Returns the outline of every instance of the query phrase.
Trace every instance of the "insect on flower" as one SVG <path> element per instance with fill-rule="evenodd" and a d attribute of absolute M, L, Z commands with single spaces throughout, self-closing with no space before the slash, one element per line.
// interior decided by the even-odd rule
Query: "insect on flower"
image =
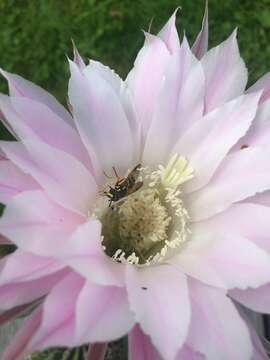
<path fill-rule="evenodd" d="M 122 177 L 118 175 L 116 170 L 113 166 L 113 170 L 117 180 L 114 186 L 109 186 L 109 191 L 103 191 L 103 195 L 107 196 L 109 199 L 109 207 L 113 206 L 112 205 L 112 202 L 116 202 L 131 194 L 135 192 L 141 188 L 144 182 L 140 181 L 136 182 L 137 179 L 139 175 L 141 168 L 141 164 L 138 164 L 130 171 L 126 177 Z"/>

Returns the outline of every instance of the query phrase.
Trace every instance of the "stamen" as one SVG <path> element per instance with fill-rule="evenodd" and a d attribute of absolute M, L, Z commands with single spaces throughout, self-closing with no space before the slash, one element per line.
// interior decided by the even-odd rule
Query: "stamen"
<path fill-rule="evenodd" d="M 180 251 L 181 247 L 188 239 L 190 232 L 188 227 L 189 219 L 188 213 L 181 198 L 181 185 L 193 177 L 193 170 L 184 157 L 177 154 L 171 158 L 166 167 L 160 165 L 156 170 L 151 172 L 147 167 L 141 168 L 139 178 L 143 182 L 143 186 L 133 193 L 123 198 L 120 202 L 116 202 L 113 209 L 106 208 L 103 212 L 99 211 L 95 211 L 95 215 L 101 220 L 102 224 L 103 245 L 105 253 L 117 262 L 128 263 L 139 266 L 147 266 L 162 262 L 175 251 Z"/>
<path fill-rule="evenodd" d="M 165 169 L 163 166 L 160 166 L 161 176 L 161 181 L 164 187 L 171 187 L 175 188 L 181 185 L 194 177 L 193 169 L 188 163 L 188 162 L 185 157 L 175 154 L 170 160 L 168 164 Z"/>

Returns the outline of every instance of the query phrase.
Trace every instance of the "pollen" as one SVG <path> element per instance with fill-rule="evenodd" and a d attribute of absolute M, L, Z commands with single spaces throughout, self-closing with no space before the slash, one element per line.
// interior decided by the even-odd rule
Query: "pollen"
<path fill-rule="evenodd" d="M 153 171 L 145 167 L 141 167 L 140 180 L 144 185 L 137 191 L 127 196 L 114 204 L 113 209 L 107 207 L 102 211 L 96 212 L 97 216 L 102 222 L 102 231 L 103 241 L 102 243 L 105 253 L 115 261 L 124 263 L 128 263 L 139 266 L 147 266 L 162 262 L 172 255 L 176 251 L 180 251 L 182 246 L 187 242 L 190 234 L 189 226 L 189 215 L 181 196 L 182 194 L 181 188 L 184 183 L 193 177 L 193 170 L 184 157 L 175 154 L 169 161 L 166 167 L 160 165 Z"/>

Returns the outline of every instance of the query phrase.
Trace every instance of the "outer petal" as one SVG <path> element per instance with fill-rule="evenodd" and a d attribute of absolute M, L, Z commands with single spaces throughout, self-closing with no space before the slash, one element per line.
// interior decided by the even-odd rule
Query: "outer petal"
<path fill-rule="evenodd" d="M 204 76 L 202 66 L 192 53 L 185 37 L 179 51 L 172 54 L 169 65 L 168 65 L 164 82 L 157 100 L 152 122 L 147 137 L 144 152 L 144 161 L 148 164 L 154 165 L 167 162 L 168 156 L 173 144 L 189 126 L 201 118 L 203 113 L 204 101 Z M 196 88 L 193 87 L 196 82 Z"/>
<path fill-rule="evenodd" d="M 127 81 L 128 86 L 131 90 L 136 112 L 143 128 L 143 133 L 145 134 L 151 122 L 153 114 L 154 107 L 156 104 L 158 94 L 162 85 L 164 73 L 169 59 L 169 52 L 165 44 L 160 38 L 147 33 L 145 35 L 145 42 L 136 59 L 134 65 L 134 67 L 129 74 L 126 81 Z"/>
<path fill-rule="evenodd" d="M 65 346 L 72 347 L 80 344 L 76 343 L 74 334 L 75 328 L 75 309 L 78 296 L 84 283 L 81 277 L 80 277 L 74 273 L 69 275 L 52 289 L 50 293 L 47 297 L 43 305 L 42 322 L 27 347 L 29 353 L 37 350 L 55 346 Z"/>
<path fill-rule="evenodd" d="M 11 96 L 17 96 L 26 97 L 37 101 L 47 106 L 56 114 L 67 122 L 73 125 L 73 121 L 71 116 L 65 108 L 50 94 L 44 90 L 42 88 L 19 76 L 0 69 L 0 72 L 8 81 L 10 93 Z"/>
<path fill-rule="evenodd" d="M 196 39 L 192 47 L 192 50 L 195 56 L 199 59 L 200 59 L 204 56 L 208 49 L 208 0 L 205 0 L 205 11 L 201 30 Z"/>
<path fill-rule="evenodd" d="M 7 121 L 19 139 L 27 138 L 41 140 L 46 143 L 72 155 L 85 164 L 86 166 L 91 168 L 90 160 L 86 150 L 83 145 L 79 136 L 75 129 L 68 125 L 65 121 L 52 111 L 49 107 L 34 100 L 23 97 L 10 97 L 0 94 L 0 107 Z"/>
<path fill-rule="evenodd" d="M 248 148 L 228 155 L 223 162 L 218 171 L 208 185 L 202 189 L 187 196 L 187 200 L 189 211 L 192 221 L 201 221 L 225 210 L 234 203 L 238 202 L 258 193 L 270 189 L 270 165 L 269 161 L 270 153 L 270 146 L 258 147 Z"/>
<path fill-rule="evenodd" d="M 76 310 L 76 336 L 79 343 L 93 342 L 102 342 L 114 340 L 127 334 L 134 324 L 134 319 L 129 307 L 126 290 L 118 287 L 106 286 L 100 286 L 88 281 L 84 285 L 84 286 L 79 295 Z"/>
<path fill-rule="evenodd" d="M 9 240 L 0 234 L 0 245 L 10 245 L 11 243 Z"/>
<path fill-rule="evenodd" d="M 67 153 L 52 147 L 40 141 L 26 140 L 23 142 L 28 153 L 17 143 L 3 143 L 2 148 L 9 158 L 23 171 L 31 175 L 45 190 L 51 197 L 61 205 L 78 213 L 86 216 L 88 212 L 93 206 L 97 192 L 97 187 L 94 179 L 89 171 L 85 168 L 83 164 Z"/>
<path fill-rule="evenodd" d="M 41 187 L 36 183 L 32 177 L 24 173 L 9 160 L 0 160 L 0 202 L 6 204 L 16 195 L 21 192 L 29 190 L 33 190 Z"/>
<path fill-rule="evenodd" d="M 31 253 L 24 252 L 20 250 L 16 250 L 15 252 L 11 254 L 6 256 L 0 260 L 0 285 L 16 282 L 33 280 L 52 273 L 56 272 L 64 267 L 61 263 L 52 258 L 34 255 Z"/>
<path fill-rule="evenodd" d="M 190 315 L 190 311 L 186 280 L 185 276 L 170 266 L 165 265 L 148 268 L 138 269 L 131 266 L 127 268 L 127 286 L 131 308 L 135 314 L 136 321 L 139 323 L 144 333 L 150 336 L 154 345 L 159 351 L 164 358 L 170 360 L 174 359 L 178 351 L 186 339 L 188 328 Z"/>
<path fill-rule="evenodd" d="M 259 193 L 254 196 L 252 196 L 245 200 L 245 202 L 249 203 L 253 203 L 258 204 L 265 206 L 270 206 L 270 191 L 268 190 L 261 193 Z"/>
<path fill-rule="evenodd" d="M 27 352 L 25 351 L 28 343 L 37 330 L 39 326 L 41 321 L 42 314 L 41 305 L 30 315 L 30 317 L 26 319 L 23 325 L 19 330 L 13 339 L 11 344 L 5 350 L 1 360 L 20 360 L 24 359 Z"/>
<path fill-rule="evenodd" d="M 99 77 L 100 77 L 108 83 L 114 91 L 122 105 L 123 109 L 125 112 L 129 126 L 132 136 L 132 141 L 134 144 L 135 157 L 137 161 L 136 154 L 140 155 L 139 154 L 140 150 L 140 127 L 137 120 L 134 108 L 131 97 L 130 90 L 125 82 L 123 82 L 116 72 L 99 62 L 91 59 L 89 65 L 85 69 L 85 74 L 90 74 L 90 77 L 92 72 L 96 72 Z"/>
<path fill-rule="evenodd" d="M 0 232 L 8 238 L 20 248 L 26 251 L 42 255 L 55 255 L 70 234 L 83 220 L 81 217 L 62 208 L 52 201 L 41 191 L 28 191 L 14 197 L 5 210 L 4 214 L 0 221 Z"/>
<path fill-rule="evenodd" d="M 124 286 L 124 272 L 125 266 L 115 262 L 107 256 L 105 254 L 102 248 L 101 225 L 98 220 L 91 220 L 86 223 L 78 227 L 71 237 L 66 242 L 59 255 L 62 261 L 71 267 L 85 277 L 95 283 L 102 285 L 107 285 Z"/>
<path fill-rule="evenodd" d="M 98 61 L 90 60 L 89 66 L 88 64 L 85 69 L 85 74 L 89 74 L 89 76 L 91 76 L 91 72 L 95 72 L 104 80 L 111 86 L 117 95 L 120 95 L 121 91 L 121 89 L 124 85 L 122 80 L 115 71 L 106 66 L 99 62 Z"/>
<path fill-rule="evenodd" d="M 221 234 L 226 234 L 230 233 L 237 234 L 249 239 L 254 242 L 261 248 L 270 253 L 270 207 L 257 204 L 247 203 L 233 204 L 229 209 L 205 221 L 195 223 L 192 227 L 193 234 L 199 234 L 207 229 L 213 232 L 218 232 Z"/>
<path fill-rule="evenodd" d="M 66 269 L 64 269 L 49 275 L 45 276 L 38 279 L 28 281 L 12 282 L 8 284 L 0 286 L 0 310 L 6 310 L 14 308 L 14 307 L 29 303 L 42 297 L 46 295 L 51 289 L 53 287 L 67 275 L 69 271 Z"/>
<path fill-rule="evenodd" d="M 247 90 L 248 93 L 260 90 L 263 90 L 262 96 L 261 97 L 260 102 L 263 102 L 270 98 L 270 94 L 270 72 L 266 74 L 261 78 Z"/>
<path fill-rule="evenodd" d="M 82 70 L 86 67 L 85 63 L 80 54 L 73 40 L 72 39 L 73 51 L 73 60 L 76 65 Z"/>
<path fill-rule="evenodd" d="M 239 142 L 237 148 L 240 149 L 242 145 L 253 146 L 265 145 L 269 143 L 270 133 L 270 121 L 269 117 L 270 109 L 270 100 L 265 102 L 258 107 L 258 111 L 254 120 L 248 132 Z"/>
<path fill-rule="evenodd" d="M 128 355 L 129 360 L 162 360 L 161 356 L 159 354 L 155 348 L 152 344 L 150 339 L 149 336 L 145 335 L 140 328 L 139 325 L 136 325 L 129 334 L 128 342 L 129 348 L 129 357 Z"/>
<path fill-rule="evenodd" d="M 108 343 L 94 343 L 96 344 L 91 344 L 86 355 L 85 360 L 104 360 L 104 359 L 108 345 Z"/>
<path fill-rule="evenodd" d="M 251 324 L 250 325 L 247 318 L 246 321 L 246 322 L 249 329 L 250 335 L 252 341 L 253 347 L 253 355 L 252 360 L 269 360 L 269 358 L 267 355 L 266 350 L 263 345 L 261 340 L 257 334 L 256 331 Z"/>
<path fill-rule="evenodd" d="M 189 284 L 192 308 L 192 317 L 189 336 L 188 343 L 193 349 L 198 351 L 205 355 L 208 360 L 215 360 L 250 359 L 252 354 L 252 346 L 247 327 L 234 306 L 224 291 L 202 285 L 198 282 L 190 281 Z"/>
<path fill-rule="evenodd" d="M 176 360 L 204 360 L 205 358 L 205 356 L 204 356 L 198 352 L 193 351 L 193 349 L 187 345 L 184 345 L 181 349 L 179 353 L 177 355 Z"/>
<path fill-rule="evenodd" d="M 74 63 L 70 61 L 71 77 L 69 84 L 69 99 L 73 108 L 74 117 L 78 128 L 82 138 L 90 152 L 91 153 L 93 147 L 104 171 L 110 172 L 112 164 L 123 170 L 128 168 L 134 157 L 134 151 L 131 132 L 130 131 L 129 124 L 119 98 L 109 83 L 102 78 L 96 71 L 87 71 L 81 72 Z"/>
<path fill-rule="evenodd" d="M 170 18 L 158 34 L 158 38 L 159 36 L 164 42 L 171 53 L 174 53 L 180 50 L 180 42 L 177 31 L 175 23 L 176 19 L 176 15 L 178 10 L 178 7 L 174 12 Z"/>
<path fill-rule="evenodd" d="M 194 124 L 180 139 L 172 150 L 172 154 L 179 153 L 187 157 L 195 172 L 195 177 L 185 186 L 185 191 L 194 191 L 207 184 L 222 161 L 231 148 L 248 130 L 256 114 L 260 94 L 257 93 L 243 96 L 224 105 L 208 114 L 202 119 Z"/>
<path fill-rule="evenodd" d="M 231 289 L 235 287 L 241 288 L 254 287 L 260 286 L 268 282 L 270 278 L 270 256 L 250 241 L 239 235 L 227 232 L 226 234 L 214 232 L 209 228 L 208 233 L 204 230 L 192 237 L 184 249 L 177 255 L 168 261 L 174 265 L 181 271 L 209 285 Z"/>
<path fill-rule="evenodd" d="M 242 94 L 245 89 L 247 81 L 247 70 L 243 61 L 239 53 L 236 36 L 236 32 L 235 30 L 229 38 L 218 46 L 208 51 L 202 59 L 202 64 L 205 72 L 206 80 L 206 85 L 205 112 L 208 112 L 218 106 Z"/>
<path fill-rule="evenodd" d="M 270 283 L 255 289 L 250 288 L 243 291 L 237 289 L 230 291 L 230 295 L 233 299 L 256 312 L 266 313 L 270 313 Z"/>

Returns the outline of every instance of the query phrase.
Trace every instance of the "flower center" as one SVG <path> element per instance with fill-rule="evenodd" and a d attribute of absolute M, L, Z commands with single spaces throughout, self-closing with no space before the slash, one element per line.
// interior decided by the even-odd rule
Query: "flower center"
<path fill-rule="evenodd" d="M 141 168 L 138 181 L 144 183 L 137 190 L 124 197 L 119 201 L 114 203 L 112 208 L 107 206 L 105 209 L 96 211 L 96 216 L 102 221 L 102 233 L 103 239 L 102 243 L 105 253 L 116 261 L 121 262 L 126 262 L 138 265 L 150 265 L 163 261 L 174 253 L 175 249 L 180 248 L 187 240 L 189 232 L 188 226 L 189 218 L 188 213 L 181 198 L 181 191 L 180 186 L 193 177 L 193 170 L 188 164 L 185 158 L 175 154 L 170 160 L 166 168 L 160 165 L 157 170 L 151 172 L 148 168 Z"/>

